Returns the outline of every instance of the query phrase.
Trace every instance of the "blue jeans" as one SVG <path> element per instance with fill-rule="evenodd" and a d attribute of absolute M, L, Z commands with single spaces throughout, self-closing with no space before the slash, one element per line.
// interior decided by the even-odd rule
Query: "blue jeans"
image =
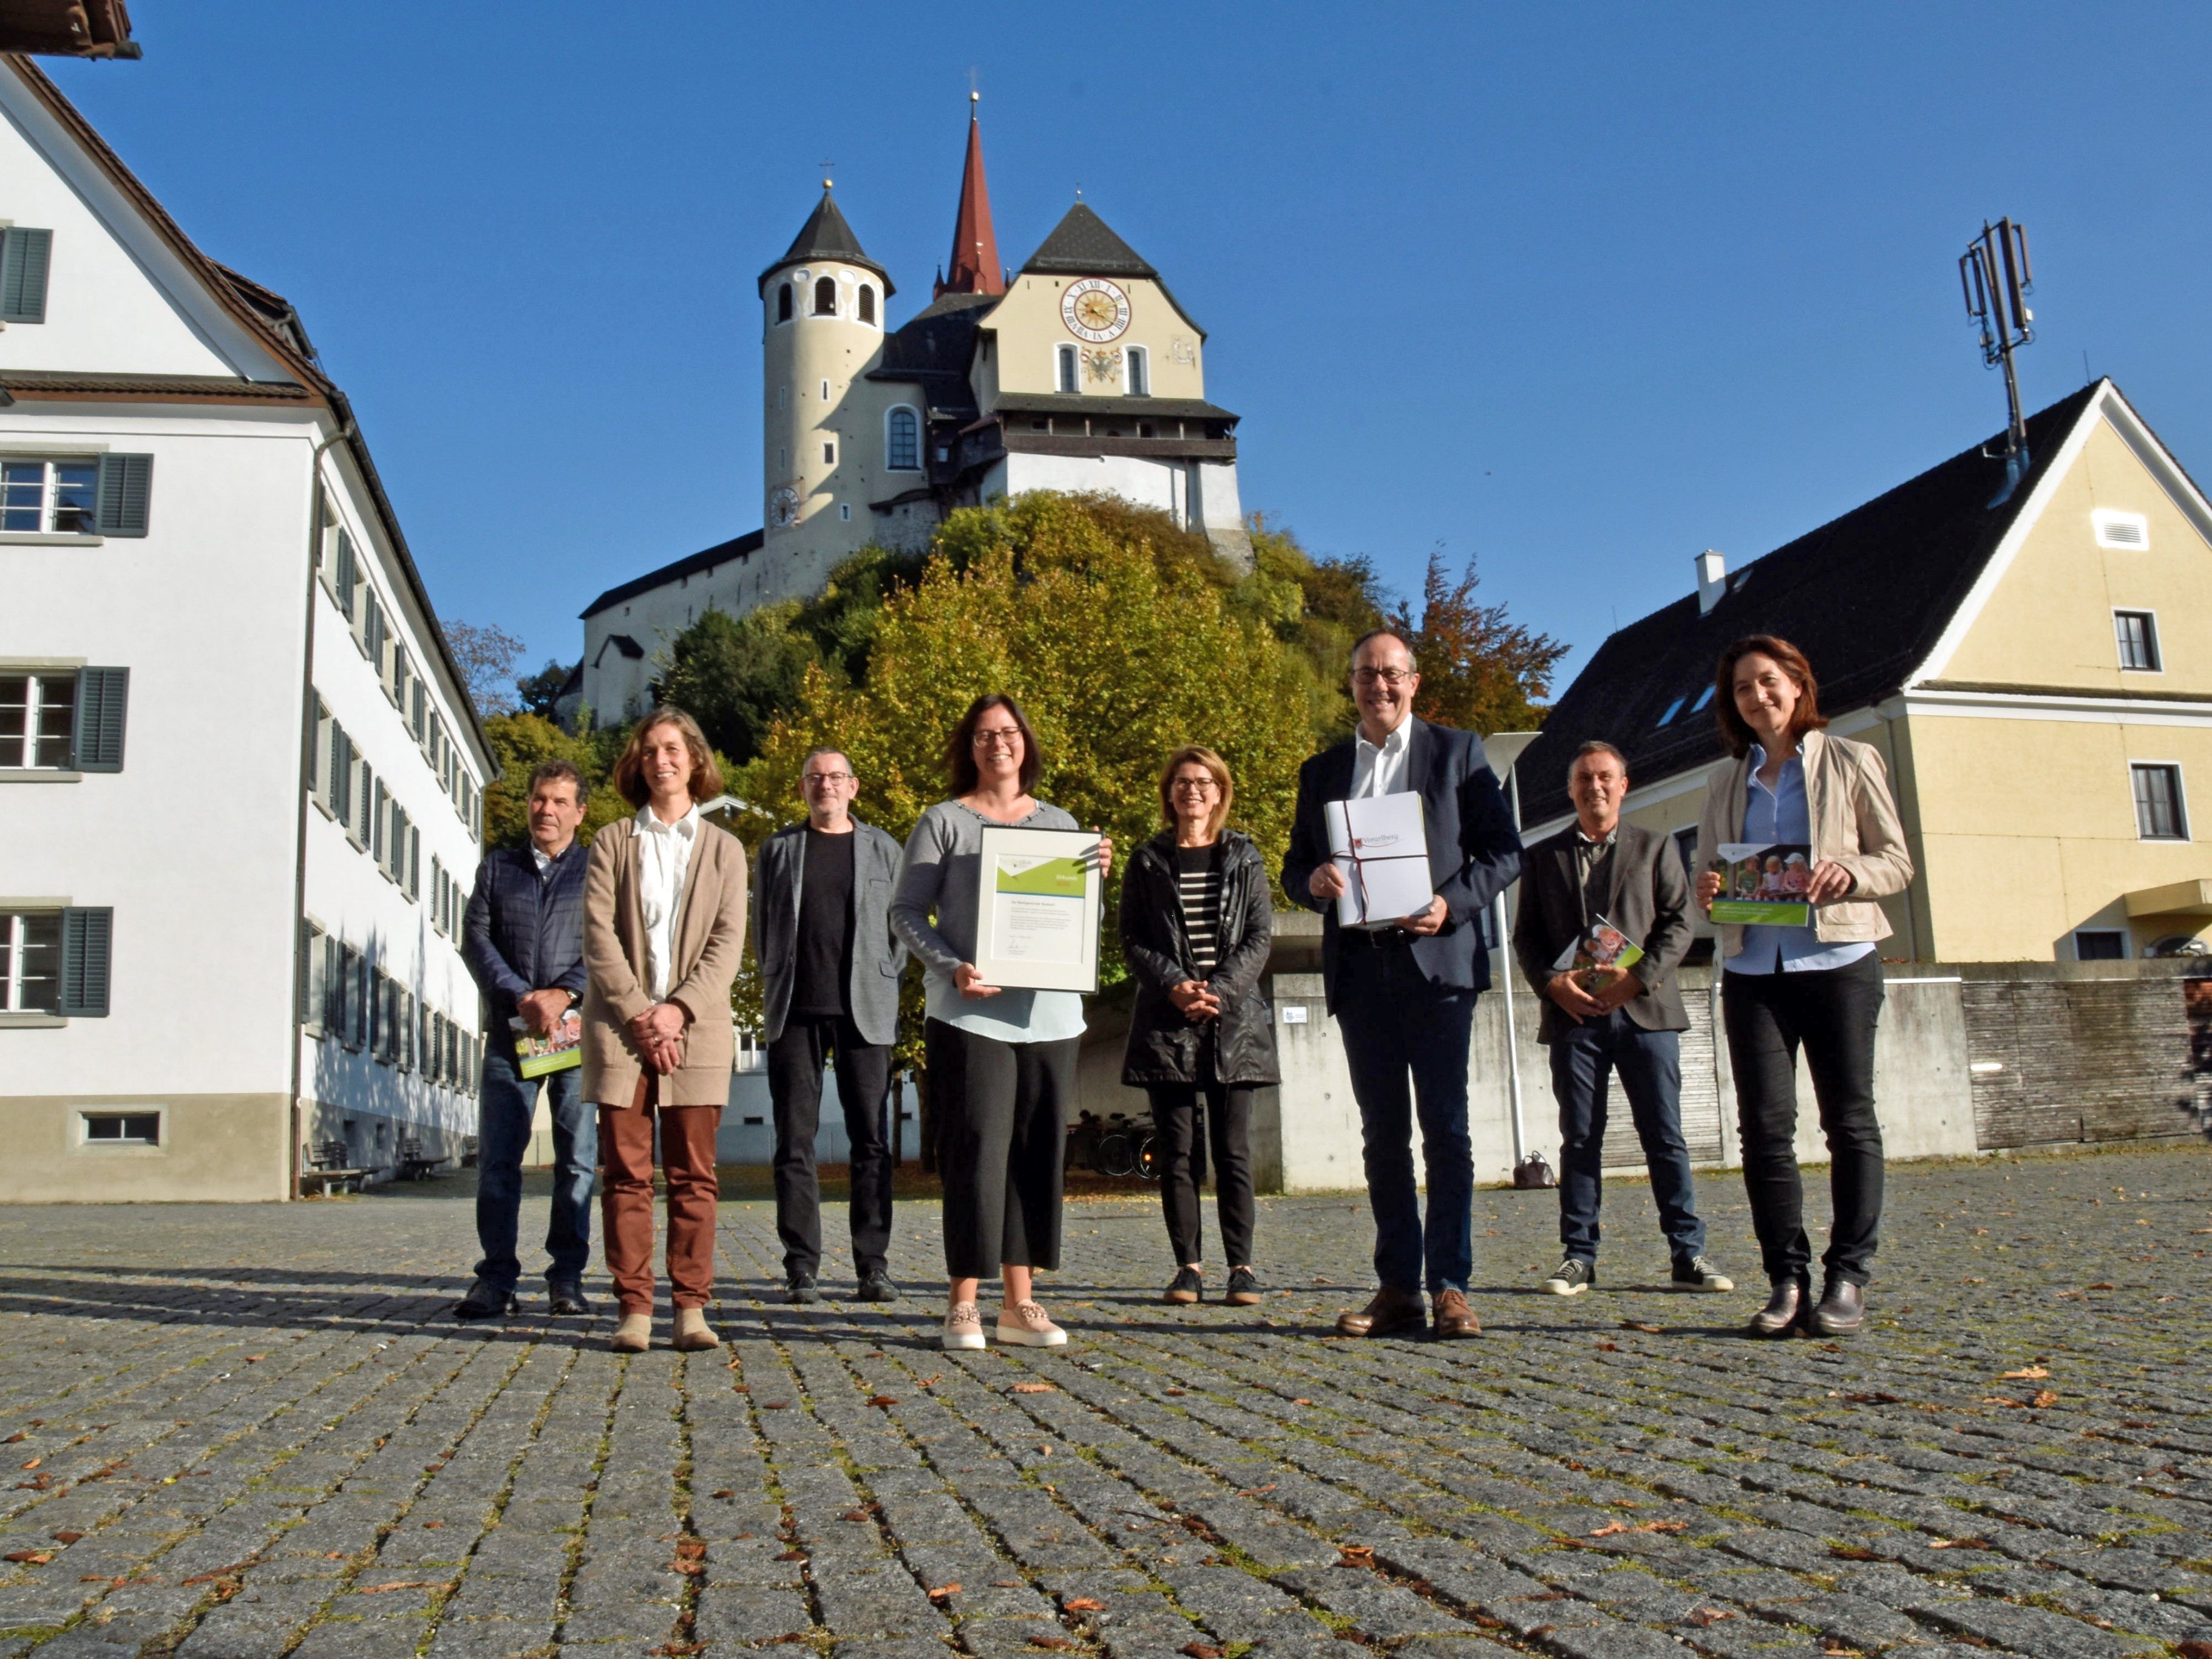
<path fill-rule="evenodd" d="M 1602 1143 L 1607 1126 L 1609 1073 L 1617 1073 L 1628 1100 L 1635 1129 L 1644 1151 L 1652 1192 L 1674 1262 L 1680 1265 L 1705 1252 L 1705 1225 L 1696 1212 L 1691 1164 L 1680 1123 L 1680 1033 L 1643 1030 L 1620 1009 L 1560 1030 L 1549 1048 L 1561 1132 L 1560 1236 L 1565 1255 L 1590 1264 L 1596 1261 L 1602 1193 Z"/>
<path fill-rule="evenodd" d="M 1403 939 L 1370 945 L 1346 939 L 1339 959 L 1335 1007 L 1362 1123 L 1364 1164 L 1376 1230 L 1375 1270 L 1382 1287 L 1407 1291 L 1467 1289 L 1472 1274 L 1472 1154 L 1468 1123 L 1468 1068 L 1476 992 L 1430 984 Z M 1416 1115 L 1421 1129 L 1428 1210 L 1425 1226 L 1411 1152 L 1411 1133 Z"/>
<path fill-rule="evenodd" d="M 517 1248 L 521 1196 L 521 1161 L 529 1142 L 538 1085 L 543 1080 L 549 1091 L 555 1155 L 555 1172 L 546 1245 L 550 1258 L 548 1281 L 579 1282 L 589 1259 L 591 1212 L 598 1158 L 597 1107 L 580 1101 L 581 1068 L 569 1067 L 538 1080 L 520 1078 L 512 1056 L 488 1042 L 482 1070 L 476 1226 L 483 1255 L 475 1269 L 478 1277 L 511 1292 L 521 1275 Z"/>

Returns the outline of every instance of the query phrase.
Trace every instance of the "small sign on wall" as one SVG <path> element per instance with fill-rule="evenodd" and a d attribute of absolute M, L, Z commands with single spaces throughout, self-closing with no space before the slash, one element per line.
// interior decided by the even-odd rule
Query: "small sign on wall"
<path fill-rule="evenodd" d="M 1286 1003 L 1280 1006 L 1280 1022 L 1286 1025 L 1308 1024 L 1309 1010 L 1304 1004 Z"/>

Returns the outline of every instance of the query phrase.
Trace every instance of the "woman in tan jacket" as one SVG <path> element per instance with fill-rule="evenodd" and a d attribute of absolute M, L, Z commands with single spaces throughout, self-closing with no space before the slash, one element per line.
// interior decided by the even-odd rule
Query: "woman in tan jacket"
<path fill-rule="evenodd" d="M 1696 897 L 1709 913 L 1725 886 L 1725 844 L 1809 848 L 1795 864 L 1776 853 L 1775 890 L 1813 905 L 1811 925 L 1721 926 L 1723 1018 L 1738 1099 L 1745 1183 L 1772 1295 L 1748 1328 L 1754 1336 L 1783 1337 L 1801 1324 L 1824 1336 L 1860 1329 L 1882 1205 L 1885 1152 L 1873 1094 L 1875 1039 L 1885 989 L 1876 943 L 1893 931 L 1877 899 L 1902 891 L 1914 872 L 1880 753 L 1869 745 L 1826 735 L 1811 665 L 1794 645 L 1770 635 L 1751 635 L 1729 647 L 1717 663 L 1716 709 L 1723 737 L 1735 760 L 1711 776 L 1699 831 Z M 1802 1186 L 1795 1152 L 1796 1054 L 1804 1048 L 1830 1156 L 1833 1218 L 1820 1304 L 1809 1306 L 1809 1243 L 1802 1224 Z"/>
<path fill-rule="evenodd" d="M 719 1346 L 702 1311 L 711 1297 L 718 1190 L 714 1146 L 734 1060 L 730 995 L 745 934 L 747 863 L 740 843 L 700 817 L 698 803 L 720 794 L 723 780 L 699 726 L 683 711 L 663 705 L 640 721 L 615 769 L 615 787 L 638 812 L 603 828 L 592 840 L 585 884 L 584 958 L 590 978 L 583 1007 L 583 1097 L 599 1104 L 604 1249 L 621 1311 L 611 1347 L 629 1353 L 647 1348 L 653 1304 L 652 1182 L 655 1114 L 667 1187 L 667 1266 L 675 1310 L 673 1347 L 695 1352 Z"/>

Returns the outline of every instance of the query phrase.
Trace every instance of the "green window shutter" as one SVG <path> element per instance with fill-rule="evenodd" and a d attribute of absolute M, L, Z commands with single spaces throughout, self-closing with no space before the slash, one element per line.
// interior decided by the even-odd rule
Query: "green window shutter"
<path fill-rule="evenodd" d="M 410 898 L 419 900 L 421 896 L 422 878 L 421 842 L 419 829 L 410 826 L 406 887 Z"/>
<path fill-rule="evenodd" d="M 45 322 L 52 230 L 10 228 L 0 234 L 0 322 L 38 324 Z"/>
<path fill-rule="evenodd" d="M 149 454 L 108 453 L 100 459 L 96 529 L 104 536 L 143 537 L 148 533 L 151 476 L 154 457 Z"/>
<path fill-rule="evenodd" d="M 355 589 L 358 580 L 355 550 L 348 534 L 341 529 L 337 535 L 334 580 L 333 583 L 337 605 L 343 615 L 350 622 L 355 617 Z"/>
<path fill-rule="evenodd" d="M 110 975 L 112 910 L 109 908 L 72 907 L 63 911 L 60 1013 L 67 1017 L 106 1017 L 109 1012 Z"/>
<path fill-rule="evenodd" d="M 87 668 L 77 671 L 73 738 L 72 769 L 88 772 L 120 772 L 123 765 L 129 672 L 127 668 Z"/>

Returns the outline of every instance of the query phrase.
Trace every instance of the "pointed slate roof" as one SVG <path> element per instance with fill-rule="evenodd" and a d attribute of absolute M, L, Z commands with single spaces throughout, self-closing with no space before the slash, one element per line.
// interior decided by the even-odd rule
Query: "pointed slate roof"
<path fill-rule="evenodd" d="M 934 291 L 937 297 L 949 292 L 996 295 L 1005 292 L 985 177 L 979 122 L 975 112 L 975 97 L 971 93 L 971 116 L 948 276 L 939 276 Z"/>
<path fill-rule="evenodd" d="M 2032 467 L 2003 505 L 1989 505 L 2003 480 L 2005 463 L 1984 453 L 2004 434 L 1978 443 L 1876 498 L 1729 573 L 1714 608 L 1701 615 L 1694 592 L 1607 637 L 1546 716 L 1540 737 L 1518 763 L 1525 823 L 1534 827 L 1572 810 L 1565 790 L 1566 765 L 1583 741 L 1602 738 L 1624 751 L 1633 786 L 1642 788 L 1706 764 L 1723 753 L 1710 700 L 1698 707 L 1725 646 L 1750 633 L 1776 634 L 1803 649 L 1819 677 L 1821 712 L 1831 718 L 1883 702 L 1901 690 L 1929 655 L 2106 382 L 2090 385 L 2030 416 L 2027 423 Z"/>
<path fill-rule="evenodd" d="M 1115 234 L 1086 204 L 1078 200 L 1023 267 L 1024 273 L 1158 277 L 1158 272 Z"/>
<path fill-rule="evenodd" d="M 884 282 L 886 295 L 896 291 L 885 269 L 867 256 L 833 198 L 830 184 L 825 179 L 822 198 L 783 257 L 762 272 L 757 289 L 763 295 L 768 280 L 785 267 L 817 259 L 830 259 L 870 270 Z"/>

